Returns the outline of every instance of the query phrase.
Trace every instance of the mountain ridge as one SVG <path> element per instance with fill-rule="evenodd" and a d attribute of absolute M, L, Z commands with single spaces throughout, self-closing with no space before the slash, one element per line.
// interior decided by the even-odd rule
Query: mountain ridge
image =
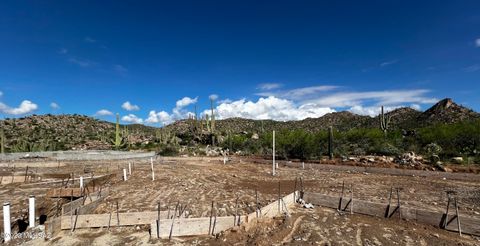
<path fill-rule="evenodd" d="M 0 128 L 4 131 L 7 149 L 18 151 L 23 150 L 31 151 L 37 149 L 53 150 L 62 149 L 111 149 L 115 133 L 115 123 L 99 120 L 91 117 L 74 114 L 70 115 L 47 115 L 34 115 L 20 118 L 0 120 Z M 348 111 L 341 111 L 327 114 L 317 118 L 308 118 L 296 121 L 257 120 L 241 118 L 229 118 L 216 121 L 216 131 L 220 134 L 249 132 L 256 133 L 274 130 L 289 129 L 302 129 L 309 132 L 318 132 L 332 126 L 336 129 L 342 131 L 358 128 L 378 128 L 379 122 L 379 116 L 373 117 L 355 114 Z M 423 112 L 407 107 L 398 108 L 385 114 L 391 118 L 390 129 L 412 129 L 441 123 L 450 124 L 462 121 L 480 119 L 480 114 L 468 108 L 457 104 L 450 98 L 445 98 Z M 159 131 L 165 131 L 181 137 L 192 133 L 192 126 L 196 123 L 190 119 L 183 119 L 160 128 L 138 124 L 126 125 L 121 125 L 120 129 L 128 131 L 128 140 L 133 147 L 142 148 L 158 140 Z"/>

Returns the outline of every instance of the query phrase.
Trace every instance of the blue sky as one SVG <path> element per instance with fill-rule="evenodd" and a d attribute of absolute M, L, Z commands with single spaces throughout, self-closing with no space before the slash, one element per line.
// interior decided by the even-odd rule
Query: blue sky
<path fill-rule="evenodd" d="M 329 112 L 347 110 L 357 113 L 375 115 L 380 105 L 386 105 L 389 110 L 401 106 L 408 106 L 423 110 L 439 99 L 451 96 L 456 102 L 480 111 L 479 91 L 480 85 L 480 1 L 213 1 L 0 1 L 0 117 L 19 117 L 30 114 L 56 113 L 83 114 L 111 121 L 115 118 L 108 113 L 119 113 L 124 123 L 137 122 L 154 125 L 161 125 L 186 116 L 197 105 L 199 112 L 208 112 L 210 95 L 216 94 L 215 113 L 219 118 L 242 117 L 261 119 L 294 120 L 320 116 Z"/>

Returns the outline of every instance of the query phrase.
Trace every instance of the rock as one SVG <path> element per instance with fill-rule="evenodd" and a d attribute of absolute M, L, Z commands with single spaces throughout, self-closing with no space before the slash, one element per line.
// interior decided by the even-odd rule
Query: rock
<path fill-rule="evenodd" d="M 463 157 L 453 157 L 451 160 L 452 163 L 457 164 L 463 164 Z"/>
<path fill-rule="evenodd" d="M 444 172 L 453 172 L 453 170 L 447 167 L 445 167 L 443 168 Z"/>
<path fill-rule="evenodd" d="M 254 133 L 251 138 L 251 139 L 255 139 L 255 140 L 259 139 L 259 135 L 256 133 Z"/>
<path fill-rule="evenodd" d="M 303 207 L 309 209 L 313 209 L 314 207 L 311 203 L 307 203 L 303 205 Z"/>

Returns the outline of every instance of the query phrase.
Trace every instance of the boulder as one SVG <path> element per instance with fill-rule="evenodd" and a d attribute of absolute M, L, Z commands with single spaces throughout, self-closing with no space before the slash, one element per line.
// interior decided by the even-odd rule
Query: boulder
<path fill-rule="evenodd" d="M 451 160 L 452 163 L 457 164 L 463 164 L 463 157 L 453 157 Z"/>

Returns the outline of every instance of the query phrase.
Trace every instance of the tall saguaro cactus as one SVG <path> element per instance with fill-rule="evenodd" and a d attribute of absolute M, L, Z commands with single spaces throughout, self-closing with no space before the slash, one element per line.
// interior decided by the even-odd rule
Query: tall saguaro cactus
<path fill-rule="evenodd" d="M 389 115 L 385 115 L 384 112 L 384 106 L 381 106 L 381 112 L 379 117 L 380 123 L 380 128 L 384 133 L 386 139 L 387 136 L 387 131 L 389 127 L 391 117 Z"/>
<path fill-rule="evenodd" d="M 115 148 L 118 149 L 120 147 L 121 143 L 120 130 L 119 119 L 119 115 L 117 112 L 116 117 L 116 124 L 115 141 Z"/>
<path fill-rule="evenodd" d="M 215 130 L 215 117 L 213 105 L 214 105 L 214 97 L 210 97 L 211 107 L 211 128 L 212 134 Z"/>
<path fill-rule="evenodd" d="M 328 151 L 329 159 L 332 160 L 334 156 L 333 151 L 333 128 L 334 127 L 330 126 L 328 132 L 329 132 L 328 139 Z"/>
<path fill-rule="evenodd" d="M 208 132 L 211 132 L 210 119 L 208 114 L 206 114 L 205 118 L 206 116 L 206 127 Z"/>

